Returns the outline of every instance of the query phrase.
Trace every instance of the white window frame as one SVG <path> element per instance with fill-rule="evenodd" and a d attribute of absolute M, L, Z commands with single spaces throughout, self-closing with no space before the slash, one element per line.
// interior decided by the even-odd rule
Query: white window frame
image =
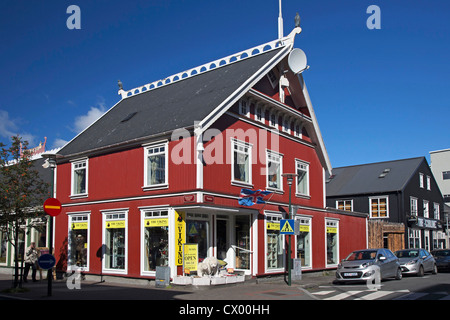
<path fill-rule="evenodd" d="M 278 129 L 278 112 L 274 110 L 270 110 L 269 115 L 268 123 L 270 127 Z M 272 116 L 274 117 L 274 121 L 272 121 Z"/>
<path fill-rule="evenodd" d="M 389 213 L 389 197 L 387 196 L 375 196 L 373 197 L 369 197 L 369 208 L 370 218 L 373 219 L 385 219 L 389 218 L 390 214 Z M 380 214 L 380 204 L 379 200 L 382 199 L 386 199 L 386 216 L 381 217 Z M 378 217 L 374 217 L 373 215 L 372 208 L 372 200 L 378 200 L 378 205 L 377 203 L 378 209 Z"/>
<path fill-rule="evenodd" d="M 128 215 L 129 209 L 114 209 L 110 210 L 101 210 L 102 216 L 102 246 L 104 251 L 102 252 L 103 256 L 102 263 L 102 272 L 108 274 L 128 274 L 128 259 L 129 255 L 128 242 Z M 124 265 L 125 263 L 124 269 L 118 269 L 106 268 L 106 236 L 106 223 L 109 221 L 116 221 L 114 220 L 120 221 L 125 219 L 125 256 Z M 110 215 L 117 216 L 117 218 L 110 218 Z M 124 217 L 120 217 L 119 215 L 124 215 Z"/>
<path fill-rule="evenodd" d="M 78 270 L 84 272 L 89 272 L 90 260 L 90 217 L 91 211 L 87 211 L 85 212 L 67 212 L 68 220 L 67 218 L 68 224 L 68 236 L 72 231 L 72 223 L 77 223 L 77 221 L 87 221 L 87 248 L 86 267 L 79 267 L 75 265 L 70 263 L 69 259 L 71 255 L 71 247 L 69 242 L 72 240 L 68 239 L 67 250 L 68 254 L 67 265 L 67 270 L 69 271 Z"/>
<path fill-rule="evenodd" d="M 418 199 L 414 197 L 410 197 L 410 215 L 413 216 L 418 216 Z"/>
<path fill-rule="evenodd" d="M 306 180 L 307 178 L 306 185 L 306 189 L 307 187 L 306 193 L 300 193 L 298 189 L 299 177 L 299 176 L 296 177 L 295 182 L 296 183 L 295 188 L 295 195 L 298 197 L 310 197 L 310 164 L 307 162 L 299 159 L 295 159 L 295 173 L 297 173 L 298 169 L 299 169 L 306 172 Z M 306 168 L 298 167 L 302 166 Z"/>
<path fill-rule="evenodd" d="M 231 183 L 233 185 L 243 186 L 247 186 L 251 187 L 252 185 L 252 144 L 248 143 L 232 138 L 231 141 Z M 234 156 L 235 152 L 243 154 L 248 154 L 248 162 L 249 166 L 248 171 L 248 181 L 235 180 L 234 176 L 235 165 Z M 244 150 L 247 149 L 247 152 Z"/>
<path fill-rule="evenodd" d="M 255 106 L 255 119 L 256 121 L 261 123 L 265 123 L 265 108 L 263 104 L 257 103 Z M 258 119 L 258 110 L 260 110 L 260 119 Z"/>
<path fill-rule="evenodd" d="M 325 218 L 325 247 L 325 256 L 326 268 L 332 267 L 336 267 L 339 263 L 340 259 L 339 260 L 340 254 L 339 255 L 340 250 L 340 242 L 339 240 L 340 236 L 339 231 L 340 233 L 339 226 L 339 220 L 337 219 L 329 218 Z M 337 251 L 336 263 L 332 264 L 328 264 L 327 249 L 328 249 L 327 236 L 327 228 L 336 228 L 337 238 L 336 236 L 337 243 L 336 241 Z"/>
<path fill-rule="evenodd" d="M 294 123 L 293 130 L 293 134 L 295 137 L 302 138 L 302 125 L 300 121 L 295 121 Z M 298 127 L 298 131 L 297 129 Z"/>
<path fill-rule="evenodd" d="M 269 212 L 265 211 L 264 240 L 265 246 L 264 255 L 265 259 L 264 260 L 265 273 L 278 273 L 284 270 L 286 262 L 285 255 L 286 250 L 284 238 L 284 236 L 281 242 L 280 250 L 284 252 L 283 257 L 282 265 L 281 267 L 273 268 L 269 268 L 268 261 L 268 247 L 269 243 L 267 241 L 268 237 L 267 230 L 267 223 L 276 223 L 280 224 L 280 220 L 284 218 L 283 217 L 281 213 L 275 212 Z M 279 237 L 279 233 L 278 236 L 276 237 Z"/>
<path fill-rule="evenodd" d="M 268 190 L 277 191 L 283 192 L 283 182 L 282 178 L 283 170 L 283 154 L 281 154 L 277 152 L 269 150 L 266 150 L 266 187 Z M 279 170 L 278 185 L 277 187 L 273 187 L 269 185 L 269 163 L 271 162 L 275 162 L 279 163 Z"/>
<path fill-rule="evenodd" d="M 312 251 L 313 246 L 312 239 L 313 239 L 312 230 L 312 217 L 308 216 L 304 216 L 298 215 L 294 218 L 299 221 L 300 228 L 302 228 L 302 226 L 307 226 L 309 230 L 309 242 L 310 240 L 309 250 L 308 255 L 309 253 L 309 265 L 307 266 L 302 265 L 302 270 L 307 270 L 312 269 L 313 261 L 313 249 Z M 297 245 L 298 239 L 298 235 L 296 235 L 295 238 L 295 256 L 299 259 L 301 258 L 297 255 L 297 251 L 298 243 Z"/>
<path fill-rule="evenodd" d="M 419 173 L 419 186 L 420 188 L 424 188 L 424 175 L 423 173 Z"/>
<path fill-rule="evenodd" d="M 249 101 L 245 99 L 241 99 L 239 102 L 239 114 L 244 116 L 248 117 L 250 113 L 250 105 Z"/>
<path fill-rule="evenodd" d="M 71 162 L 71 192 L 70 197 L 73 198 L 81 198 L 86 197 L 88 196 L 89 176 L 89 160 L 88 158 L 84 158 L 82 159 L 78 159 Z M 75 171 L 79 170 L 83 170 L 81 169 L 85 169 L 85 192 L 83 193 L 76 193 L 75 182 Z M 78 167 L 82 165 L 84 165 L 84 167 Z"/>
<path fill-rule="evenodd" d="M 336 209 L 347 211 L 349 211 L 344 208 L 346 208 L 346 205 L 349 201 L 350 203 L 350 211 L 353 211 L 353 199 L 339 199 L 341 200 L 336 200 Z M 343 202 L 343 207 L 344 209 L 339 209 L 339 202 Z"/>
<path fill-rule="evenodd" d="M 440 207 L 439 203 L 434 203 L 434 219 L 439 220 L 440 220 Z"/>
<path fill-rule="evenodd" d="M 282 122 L 281 127 L 282 125 L 282 131 L 288 134 L 292 133 L 291 132 L 290 126 L 291 122 L 290 120 L 290 116 L 286 115 L 282 117 Z"/>
<path fill-rule="evenodd" d="M 426 179 L 427 181 L 427 190 L 431 191 L 431 180 L 430 176 L 427 175 Z"/>
<path fill-rule="evenodd" d="M 429 218 L 429 201 L 427 200 L 423 200 L 423 217 L 425 218 Z"/>
<path fill-rule="evenodd" d="M 171 235 L 170 224 L 171 226 L 170 212 L 168 207 L 162 208 L 161 207 L 155 208 L 140 208 L 141 218 L 141 237 L 140 268 L 142 276 L 156 276 L 156 271 L 145 270 L 145 235 L 145 220 L 150 219 L 161 219 L 163 218 L 168 220 L 168 227 L 169 225 L 168 234 L 168 254 L 169 252 L 168 261 L 168 266 L 171 266 L 172 261 L 171 248 L 172 250 L 171 243 Z M 165 212 L 165 214 L 162 213 Z"/>
<path fill-rule="evenodd" d="M 167 141 L 162 142 L 146 145 L 144 147 L 144 175 L 143 173 L 144 179 L 144 186 L 142 187 L 144 191 L 149 190 L 160 189 L 164 189 L 168 188 L 169 166 L 169 151 L 168 149 L 169 145 Z M 153 151 L 152 155 L 159 155 L 164 154 L 165 158 L 165 180 L 163 183 L 151 184 L 148 183 L 149 173 L 148 158 L 150 155 L 150 150 Z M 164 147 L 164 151 L 156 150 L 161 148 Z"/>

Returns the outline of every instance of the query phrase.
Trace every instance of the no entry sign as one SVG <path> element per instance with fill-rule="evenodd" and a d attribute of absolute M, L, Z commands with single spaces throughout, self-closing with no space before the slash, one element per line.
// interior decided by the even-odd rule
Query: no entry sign
<path fill-rule="evenodd" d="M 55 198 L 48 198 L 44 203 L 44 211 L 49 215 L 54 217 L 58 215 L 61 211 L 61 205 L 60 201 Z"/>

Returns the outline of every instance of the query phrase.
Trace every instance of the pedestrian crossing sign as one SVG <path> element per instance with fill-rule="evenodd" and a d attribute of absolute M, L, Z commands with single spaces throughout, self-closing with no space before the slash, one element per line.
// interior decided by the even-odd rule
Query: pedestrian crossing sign
<path fill-rule="evenodd" d="M 294 235 L 295 234 L 294 230 L 295 224 L 295 220 L 293 219 L 284 219 L 280 220 L 280 234 L 290 235 Z"/>

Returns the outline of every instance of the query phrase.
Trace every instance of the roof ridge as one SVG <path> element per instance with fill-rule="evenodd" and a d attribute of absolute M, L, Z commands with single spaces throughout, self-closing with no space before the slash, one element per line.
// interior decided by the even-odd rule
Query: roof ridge
<path fill-rule="evenodd" d="M 227 56 L 175 74 L 146 84 L 142 86 L 125 91 L 121 86 L 118 93 L 124 99 L 139 94 L 177 82 L 212 70 L 262 54 L 283 47 L 294 44 L 295 35 L 301 32 L 301 27 L 296 27 L 289 35 L 283 38 L 274 40 Z"/>
<path fill-rule="evenodd" d="M 381 164 L 386 163 L 396 162 L 403 161 L 419 159 L 426 158 L 423 156 L 417 156 L 419 157 L 414 157 L 402 159 L 389 160 L 383 161 L 375 162 L 360 164 L 346 166 L 336 167 L 333 169 L 340 169 L 356 167 L 364 166 Z"/>

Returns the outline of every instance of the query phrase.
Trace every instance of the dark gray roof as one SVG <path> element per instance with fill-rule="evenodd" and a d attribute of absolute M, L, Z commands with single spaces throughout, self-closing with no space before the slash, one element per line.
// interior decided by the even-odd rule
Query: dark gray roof
<path fill-rule="evenodd" d="M 331 177 L 327 176 L 326 191 L 328 197 L 360 194 L 364 194 L 388 192 L 399 191 L 403 189 L 409 180 L 423 161 L 426 161 L 424 157 L 414 158 L 368 164 L 345 167 L 334 168 Z"/>
<path fill-rule="evenodd" d="M 281 51 L 283 47 L 211 70 L 183 80 L 123 99 L 98 120 L 61 149 L 58 153 L 67 156 L 107 147 L 166 132 L 170 132 L 178 128 L 194 127 L 194 121 L 201 121 L 234 92 L 256 72 Z"/>

